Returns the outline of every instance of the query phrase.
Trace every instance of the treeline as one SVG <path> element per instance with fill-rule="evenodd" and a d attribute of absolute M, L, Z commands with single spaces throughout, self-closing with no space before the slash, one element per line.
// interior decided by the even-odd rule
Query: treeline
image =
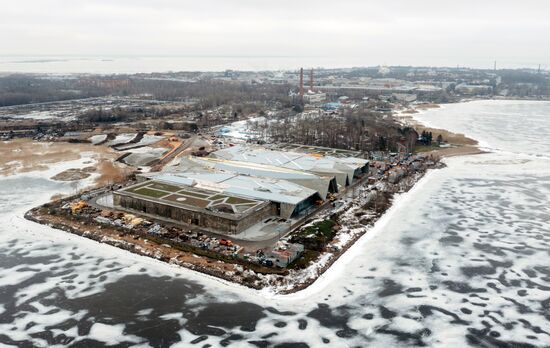
<path fill-rule="evenodd" d="M 138 80 L 132 80 L 132 84 L 127 89 L 129 94 L 138 94 L 147 93 L 153 95 L 155 99 L 163 100 L 178 101 L 193 99 L 199 100 L 198 107 L 205 109 L 232 103 L 264 103 L 270 106 L 277 105 L 290 106 L 292 101 L 288 94 L 290 86 L 284 85 L 260 84 L 253 84 L 242 82 L 211 80 L 207 80 L 195 82 L 169 81 L 163 80 L 142 79 Z"/>
<path fill-rule="evenodd" d="M 504 70 L 499 72 L 499 74 L 502 78 L 502 84 L 499 86 L 498 91 L 507 90 L 507 95 L 520 97 L 537 96 L 550 96 L 550 79 L 542 74 L 535 73 L 518 70 Z"/>
<path fill-rule="evenodd" d="M 264 138 L 274 142 L 295 143 L 299 144 L 366 151 L 396 151 L 398 142 L 402 141 L 412 130 L 403 129 L 390 118 L 385 118 L 377 113 L 365 111 L 348 111 L 343 116 L 331 115 L 304 115 L 290 116 L 264 122 L 251 123 L 250 126 L 258 132 Z M 411 134 L 412 138 L 416 141 L 415 136 Z"/>
<path fill-rule="evenodd" d="M 52 79 L 40 78 L 28 75 L 10 75 L 0 78 L 0 106 L 7 106 L 43 102 L 48 102 L 111 95 L 117 96 L 140 95 L 149 95 L 152 99 L 171 101 L 186 101 L 191 100 L 198 101 L 195 106 L 202 109 L 211 108 L 227 104 L 242 104 L 241 108 L 246 108 L 253 104 L 264 104 L 271 107 L 276 106 L 287 107 L 292 105 L 292 101 L 288 94 L 290 85 L 254 84 L 234 81 L 202 80 L 194 82 L 136 78 L 131 76 L 93 77 L 66 79 Z"/>
<path fill-rule="evenodd" d="M 170 108 L 162 107 L 137 107 L 125 108 L 117 107 L 110 109 L 99 108 L 89 110 L 80 115 L 79 120 L 84 122 L 95 123 L 106 123 L 125 122 L 146 119 L 156 119 L 175 114 L 182 114 L 188 111 L 187 107 L 176 108 L 174 107 Z"/>
<path fill-rule="evenodd" d="M 88 87 L 84 88 L 76 86 L 76 80 L 64 79 L 46 79 L 25 75 L 8 75 L 10 76 L 0 77 L 0 106 L 6 106 L 19 105 L 33 103 L 48 102 L 101 96 L 106 95 L 106 92 L 96 87 Z"/>

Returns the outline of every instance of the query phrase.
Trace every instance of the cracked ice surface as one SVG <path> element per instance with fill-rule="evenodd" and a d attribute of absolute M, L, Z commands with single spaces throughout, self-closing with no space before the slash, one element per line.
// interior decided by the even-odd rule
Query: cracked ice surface
<path fill-rule="evenodd" d="M 550 346 L 550 165 L 545 146 L 540 146 L 535 154 L 519 145 L 518 154 L 507 152 L 448 159 L 448 168 L 430 172 L 425 180 L 408 193 L 399 197 L 388 213 L 314 284 L 304 291 L 285 296 L 250 290 L 26 221 L 22 217 L 25 210 L 48 199 L 55 193 L 72 191 L 69 184 L 58 183 L 37 175 L 20 175 L 0 179 L 0 344 L 15 346 L 93 345 L 182 346 L 275 346 L 282 343 L 300 342 L 312 347 L 366 346 L 383 347 L 420 345 L 437 346 Z M 492 138 L 521 137 L 521 132 L 511 132 L 508 126 L 494 123 Z M 465 108 L 464 116 L 474 122 L 480 115 Z"/>

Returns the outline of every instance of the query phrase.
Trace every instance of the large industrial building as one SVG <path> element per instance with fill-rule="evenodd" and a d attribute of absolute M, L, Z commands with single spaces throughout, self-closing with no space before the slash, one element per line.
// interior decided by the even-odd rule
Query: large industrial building
<path fill-rule="evenodd" d="M 224 234 L 236 234 L 252 226 L 263 219 L 276 214 L 275 205 L 266 200 L 258 200 L 238 195 L 224 194 L 218 192 L 181 183 L 176 180 L 167 181 L 159 180 L 150 180 L 116 191 L 113 196 L 114 204 L 120 207 L 189 224 L 195 225 L 204 228 L 218 231 Z"/>
<path fill-rule="evenodd" d="M 291 151 L 280 149 L 271 149 L 255 146 L 234 146 L 211 153 L 209 157 L 181 157 L 179 164 L 167 168 L 161 173 L 147 173 L 139 176 L 141 182 L 133 186 L 115 192 L 114 199 L 115 204 L 124 208 L 164 217 L 227 234 L 238 234 L 269 217 L 275 217 L 293 221 L 302 217 L 327 199 L 329 195 L 343 190 L 368 171 L 368 160 L 350 156 L 354 153 L 325 148 L 293 147 Z"/>
<path fill-rule="evenodd" d="M 351 185 L 355 177 L 359 177 L 364 173 L 368 172 L 368 160 L 360 158 L 343 156 L 339 157 L 324 155 L 316 151 L 310 152 L 285 151 L 274 149 L 267 149 L 262 147 L 246 146 L 233 146 L 215 152 L 210 155 L 211 157 L 226 160 L 255 164 L 263 164 L 316 174 L 322 176 L 330 176 L 335 178 L 338 185 L 342 187 Z"/>
<path fill-rule="evenodd" d="M 154 177 L 154 179 L 164 182 L 185 185 L 192 187 L 214 191 L 225 194 L 243 196 L 258 200 L 270 201 L 276 205 L 276 212 L 278 216 L 288 219 L 294 216 L 299 215 L 302 211 L 315 204 L 315 201 L 321 199 L 318 192 L 300 185 L 284 180 L 270 179 L 230 173 L 212 172 L 180 172 L 172 174 L 162 174 Z"/>
<path fill-rule="evenodd" d="M 237 161 L 219 159 L 208 157 L 190 157 L 186 158 L 182 158 L 176 172 L 191 172 L 196 171 L 200 172 L 209 171 L 215 171 L 226 172 L 256 177 L 288 181 L 316 191 L 322 199 L 326 199 L 329 192 L 332 193 L 338 192 L 338 186 L 336 180 L 333 176 L 322 176 L 307 172 L 268 165 Z"/>

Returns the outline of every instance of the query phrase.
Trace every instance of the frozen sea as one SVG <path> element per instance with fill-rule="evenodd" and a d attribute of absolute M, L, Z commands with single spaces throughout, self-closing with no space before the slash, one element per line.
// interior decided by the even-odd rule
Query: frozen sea
<path fill-rule="evenodd" d="M 155 72 L 188 71 L 223 71 L 228 69 L 250 71 L 283 70 L 296 70 L 302 66 L 315 67 L 328 67 L 349 68 L 357 66 L 365 66 L 366 62 L 364 58 L 358 57 L 292 56 L 35 56 L 0 56 L 0 73 L 11 73 L 15 72 L 24 73 L 71 74 L 73 73 L 115 74 L 150 73 Z"/>
<path fill-rule="evenodd" d="M 65 346 L 82 347 L 116 346 L 163 347 L 399 347 L 422 346 L 445 347 L 550 347 L 550 103 L 510 101 L 478 101 L 446 106 L 417 116 L 423 122 L 465 133 L 480 140 L 484 147 L 494 149 L 490 154 L 448 159 L 446 169 L 432 171 L 409 193 L 401 196 L 387 214 L 323 276 L 307 290 L 284 296 L 250 290 L 26 221 L 22 216 L 27 209 L 46 200 L 55 193 L 72 191 L 71 184 L 55 183 L 39 173 L 0 178 L 0 346 L 39 347 Z"/>

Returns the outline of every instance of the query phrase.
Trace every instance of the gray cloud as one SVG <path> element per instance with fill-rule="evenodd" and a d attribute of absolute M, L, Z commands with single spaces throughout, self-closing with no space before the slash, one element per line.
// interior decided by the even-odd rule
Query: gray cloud
<path fill-rule="evenodd" d="M 550 65 L 550 21 L 546 18 L 550 11 L 550 2 L 542 0 L 503 1 L 489 0 L 438 1 L 432 0 L 415 1 L 407 0 L 365 1 L 287 0 L 270 1 L 258 0 L 162 0 L 158 1 L 130 0 L 109 1 L 105 0 L 74 1 L 64 0 L 21 0 L 0 2 L 0 38 L 2 55 L 160 55 L 273 56 L 316 56 L 329 57 L 346 65 L 347 61 L 362 62 L 366 65 L 386 64 L 419 65 L 447 65 L 490 66 L 495 59 L 503 66 L 536 65 Z"/>

